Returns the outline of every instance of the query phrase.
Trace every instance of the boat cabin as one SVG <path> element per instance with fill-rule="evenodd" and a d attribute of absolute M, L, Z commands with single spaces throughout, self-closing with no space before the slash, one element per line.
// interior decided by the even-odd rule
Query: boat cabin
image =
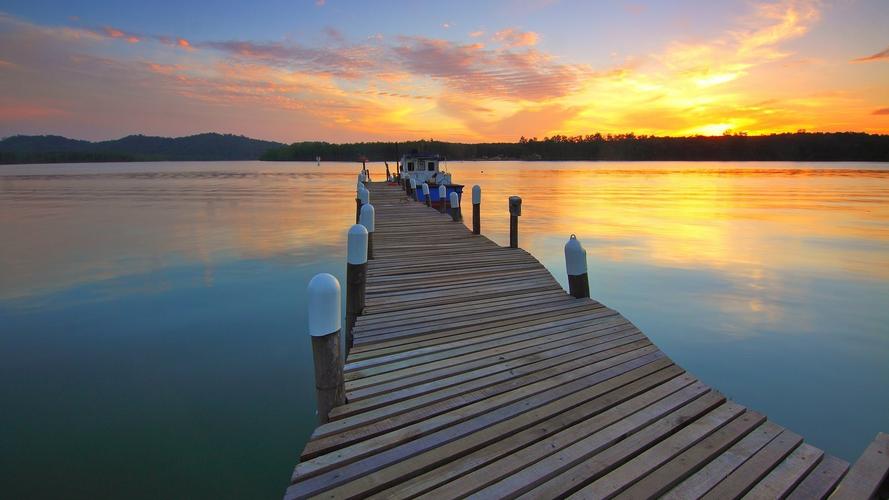
<path fill-rule="evenodd" d="M 440 171 L 439 164 L 441 159 L 439 155 L 425 154 L 419 154 L 415 153 L 405 155 L 401 158 L 399 166 L 399 172 L 401 176 L 408 179 L 413 178 L 419 184 L 426 182 L 431 185 L 450 182 L 445 179 L 445 174 Z"/>

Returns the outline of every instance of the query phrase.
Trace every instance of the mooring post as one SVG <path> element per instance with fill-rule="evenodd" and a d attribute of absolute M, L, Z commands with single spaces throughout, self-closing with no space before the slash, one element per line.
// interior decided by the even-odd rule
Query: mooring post
<path fill-rule="evenodd" d="M 459 222 L 462 218 L 460 207 L 459 199 L 459 195 L 455 192 L 450 192 L 450 209 L 452 218 L 454 222 Z"/>
<path fill-rule="evenodd" d="M 369 203 L 369 197 L 370 199 L 369 190 L 362 187 L 358 192 L 358 202 L 356 214 L 356 224 L 360 222 L 361 207 Z"/>
<path fill-rule="evenodd" d="M 346 357 L 353 344 L 352 330 L 358 315 L 362 314 L 365 304 L 367 272 L 368 248 L 368 232 L 364 225 L 356 224 L 349 229 L 347 236 L 347 266 L 346 279 L 347 283 L 346 298 L 345 349 Z"/>
<path fill-rule="evenodd" d="M 410 192 L 411 196 L 414 201 L 418 201 L 417 192 L 417 184 L 416 179 L 412 178 L 410 180 Z"/>
<path fill-rule="evenodd" d="M 340 285 L 335 277 L 326 273 L 321 273 L 312 278 L 307 288 L 309 333 L 311 337 L 314 366 L 318 421 L 322 424 L 327 423 L 330 410 L 345 403 L 343 368 L 343 359 L 341 355 L 340 342 L 341 318 Z"/>
<path fill-rule="evenodd" d="M 366 189 L 364 185 L 361 181 L 357 181 L 356 199 L 355 197 L 356 205 L 356 224 L 360 215 L 361 199 L 361 190 Z"/>
<path fill-rule="evenodd" d="M 522 201 L 519 196 L 510 196 L 509 199 L 510 225 L 510 248 L 518 248 L 518 218 L 521 214 L 521 207 Z"/>
<path fill-rule="evenodd" d="M 587 265 L 586 251 L 574 234 L 571 234 L 569 239 L 564 248 L 570 295 L 576 298 L 590 298 L 589 283 Z"/>
<path fill-rule="evenodd" d="M 474 185 L 472 189 L 472 223 L 473 227 L 472 231 L 474 235 L 480 235 L 480 213 L 481 193 L 481 189 L 479 185 Z"/>
<path fill-rule="evenodd" d="M 439 200 L 440 204 L 439 209 L 442 214 L 446 213 L 447 203 L 447 191 L 446 186 L 440 184 L 439 189 Z"/>
<path fill-rule="evenodd" d="M 427 207 L 431 207 L 431 203 L 430 190 L 428 183 L 424 182 L 422 185 L 422 191 L 425 201 L 425 203 Z"/>
<path fill-rule="evenodd" d="M 367 258 L 372 260 L 374 258 L 373 253 L 373 237 L 375 229 L 375 210 L 373 205 L 369 203 L 365 203 L 361 209 L 360 220 L 360 224 L 365 227 L 368 233 L 367 244 Z"/>

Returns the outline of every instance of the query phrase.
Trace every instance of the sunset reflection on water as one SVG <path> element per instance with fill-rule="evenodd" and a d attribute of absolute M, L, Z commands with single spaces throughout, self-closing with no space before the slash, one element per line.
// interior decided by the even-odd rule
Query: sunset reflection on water
<path fill-rule="evenodd" d="M 0 168 L 0 263 L 0 397 L 20 403 L 0 417 L 0 427 L 19 429 L 7 442 L 20 459 L 16 473 L 27 479 L 33 471 L 53 469 L 58 483 L 87 475 L 149 460 L 131 450 L 144 450 L 159 460 L 184 454 L 203 465 L 190 469 L 195 476 L 242 474 L 245 494 L 261 484 L 277 495 L 312 425 L 311 364 L 304 335 L 304 286 L 313 273 L 330 271 L 343 280 L 345 231 L 353 221 L 357 163 L 190 162 L 137 164 L 14 166 Z M 884 164 L 533 162 L 449 162 L 445 166 L 459 183 L 482 186 L 482 233 L 502 245 L 508 242 L 507 196 L 523 196 L 519 241 L 567 287 L 562 248 L 569 235 L 576 234 L 588 251 L 592 296 L 631 319 L 677 362 L 717 389 L 802 434 L 812 443 L 848 460 L 856 458 L 877 431 L 889 431 L 889 400 L 873 396 L 889 393 L 889 173 Z M 202 462 L 205 443 L 226 438 L 253 465 L 245 470 L 241 461 Z M 85 453 L 81 440 L 108 440 L 108 429 L 92 427 L 95 412 L 107 412 L 105 427 L 125 432 L 118 449 Z M 157 422 L 176 444 L 161 445 L 150 438 Z M 43 415 L 62 411 L 72 423 L 46 421 Z M 79 461 L 69 471 L 46 457 Z M 153 484 L 187 473 L 174 467 Z M 382 164 L 370 165 L 375 181 L 384 177 Z M 196 421 L 213 421 L 215 426 L 195 430 Z M 211 391 L 223 379 L 228 391 Z M 61 437 L 39 446 L 41 436 Z"/>

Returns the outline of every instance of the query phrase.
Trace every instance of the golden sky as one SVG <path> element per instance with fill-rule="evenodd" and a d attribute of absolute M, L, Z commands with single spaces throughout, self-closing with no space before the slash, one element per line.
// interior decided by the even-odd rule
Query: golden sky
<path fill-rule="evenodd" d="M 719 135 L 728 131 L 758 134 L 796 130 L 889 132 L 889 14 L 884 0 L 784 0 L 764 2 L 626 2 L 499 1 L 481 6 L 457 1 L 447 9 L 429 5 L 322 1 L 290 2 L 242 11 L 162 2 L 150 12 L 96 0 L 75 7 L 61 2 L 55 9 L 12 4 L 0 18 L 0 135 L 51 133 L 86 139 L 109 139 L 133 133 L 170 136 L 215 131 L 283 141 L 314 140 L 340 141 L 430 138 L 459 141 L 513 141 L 521 137 L 629 132 L 663 135 Z"/>

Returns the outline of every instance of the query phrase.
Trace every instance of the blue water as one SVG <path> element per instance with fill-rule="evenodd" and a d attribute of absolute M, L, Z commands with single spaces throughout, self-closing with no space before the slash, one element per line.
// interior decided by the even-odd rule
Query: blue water
<path fill-rule="evenodd" d="M 356 165 L 240 162 L 22 166 L 0 167 L 0 402 L 0 484 L 8 498 L 97 497 L 278 498 L 314 422 L 311 359 L 305 328 L 304 286 L 315 272 L 331 272 L 343 280 L 345 231 L 353 220 Z M 833 454 L 853 461 L 878 431 L 889 431 L 889 172 L 881 164 L 588 163 L 451 162 L 455 180 L 483 186 L 483 232 L 502 245 L 507 241 L 506 196 L 519 193 L 524 199 L 519 240 L 566 285 L 561 251 L 568 234 L 576 233 L 588 250 L 592 294 L 636 323 L 677 362 L 725 394 L 767 415 Z"/>

